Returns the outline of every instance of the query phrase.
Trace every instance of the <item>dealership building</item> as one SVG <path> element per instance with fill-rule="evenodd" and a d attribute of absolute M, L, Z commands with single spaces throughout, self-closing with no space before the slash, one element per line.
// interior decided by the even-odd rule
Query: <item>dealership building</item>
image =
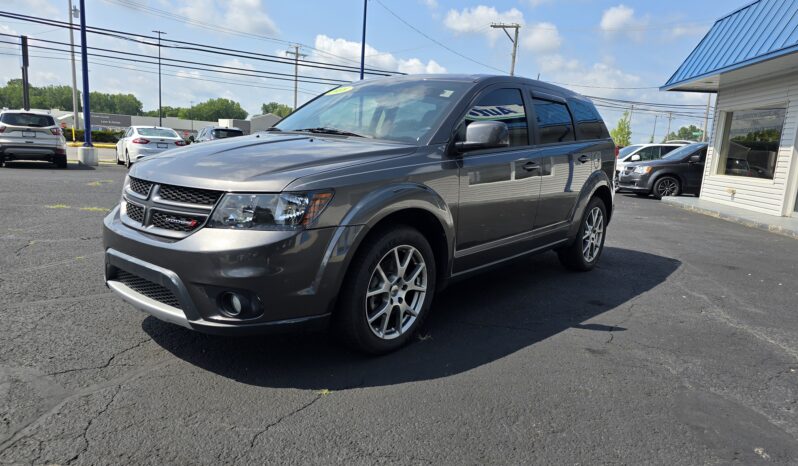
<path fill-rule="evenodd" d="M 798 217 L 798 162 L 796 154 L 796 139 L 798 135 L 798 2 L 791 0 L 757 0 L 719 19 L 661 90 L 671 91 L 717 93 L 714 126 L 705 164 L 700 200 L 773 216 Z"/>

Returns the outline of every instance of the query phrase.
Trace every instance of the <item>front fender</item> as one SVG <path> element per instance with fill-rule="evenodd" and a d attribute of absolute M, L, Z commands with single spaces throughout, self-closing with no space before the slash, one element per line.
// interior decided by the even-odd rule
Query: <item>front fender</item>
<path fill-rule="evenodd" d="M 438 220 L 446 238 L 448 263 L 444 265 L 446 272 L 450 270 L 455 237 L 454 219 L 451 211 L 440 195 L 427 186 L 415 183 L 402 183 L 382 187 L 373 191 L 358 201 L 342 219 L 327 249 L 313 287 L 328 286 L 340 289 L 350 263 L 357 249 L 374 226 L 392 214 L 411 209 L 420 210 L 432 215 Z"/>

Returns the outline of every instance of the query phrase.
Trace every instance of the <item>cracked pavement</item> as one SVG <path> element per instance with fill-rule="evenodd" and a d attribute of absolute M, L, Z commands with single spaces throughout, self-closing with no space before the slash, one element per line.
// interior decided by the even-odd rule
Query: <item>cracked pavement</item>
<path fill-rule="evenodd" d="M 143 315 L 110 294 L 102 282 L 101 220 L 118 200 L 125 169 L 111 165 L 62 171 L 31 164 L 15 164 L 0 171 L 0 311 L 5 324 L 0 329 L 0 464 L 217 464 L 222 462 L 301 464 L 517 464 L 522 463 L 797 464 L 798 458 L 798 241 L 665 206 L 654 200 L 619 195 L 601 266 L 589 274 L 564 272 L 551 252 L 452 285 L 440 295 L 417 341 L 397 353 L 373 359 L 341 348 L 323 334 L 227 338 L 197 334 Z"/>

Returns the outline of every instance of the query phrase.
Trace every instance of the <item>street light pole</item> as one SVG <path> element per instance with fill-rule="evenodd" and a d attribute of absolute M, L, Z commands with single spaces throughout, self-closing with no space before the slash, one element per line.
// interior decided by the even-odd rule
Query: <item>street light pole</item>
<path fill-rule="evenodd" d="M 151 31 L 158 34 L 158 83 L 159 105 L 159 126 L 163 126 L 162 120 L 163 116 L 162 111 L 162 95 L 161 72 L 161 35 L 166 33 L 158 30 Z"/>
<path fill-rule="evenodd" d="M 366 46 L 366 34 L 367 14 L 367 10 L 368 0 L 364 0 L 363 19 L 361 50 L 360 77 L 360 81 L 364 79 L 365 54 Z"/>
<path fill-rule="evenodd" d="M 85 9 L 85 0 L 79 0 L 80 29 L 81 49 L 82 83 L 83 111 L 84 119 L 84 142 L 83 147 L 91 148 L 93 145 L 91 139 L 90 97 L 88 61 L 86 32 Z"/>
<path fill-rule="evenodd" d="M 73 18 L 78 14 L 72 4 L 72 0 L 69 0 L 69 10 L 70 42 L 71 67 L 72 75 L 72 97 L 73 115 L 72 136 L 72 140 L 75 141 L 75 128 L 79 129 L 78 105 L 77 88 L 76 68 L 74 39 Z"/>
<path fill-rule="evenodd" d="M 521 25 L 517 23 L 492 23 L 489 27 L 496 29 L 502 29 L 511 41 L 513 45 L 511 63 L 510 75 L 514 77 L 514 73 L 516 62 L 519 30 Z M 506 29 L 514 29 L 514 36 L 510 36 Z"/>

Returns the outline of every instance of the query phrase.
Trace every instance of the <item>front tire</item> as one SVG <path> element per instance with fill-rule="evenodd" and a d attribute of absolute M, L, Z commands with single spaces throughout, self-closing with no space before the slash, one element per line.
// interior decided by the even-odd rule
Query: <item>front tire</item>
<path fill-rule="evenodd" d="M 377 232 L 366 239 L 350 265 L 335 315 L 336 330 L 347 345 L 357 350 L 372 354 L 383 354 L 396 350 L 407 343 L 413 336 L 427 316 L 435 292 L 436 280 L 436 266 L 432 249 L 424 236 L 413 228 L 405 225 Z"/>
<path fill-rule="evenodd" d="M 598 198 L 593 198 L 585 209 L 576 238 L 570 245 L 557 251 L 561 264 L 571 271 L 588 271 L 593 269 L 598 262 L 603 250 L 606 226 L 606 208 L 602 200 Z"/>
<path fill-rule="evenodd" d="M 118 146 L 116 150 L 115 149 L 116 161 L 117 165 L 123 165 L 124 163 L 120 157 L 118 149 Z"/>
<path fill-rule="evenodd" d="M 125 156 L 124 163 L 125 167 L 129 169 L 131 165 L 131 163 L 128 151 L 127 152 L 127 148 L 125 151 Z"/>
<path fill-rule="evenodd" d="M 652 189 L 652 193 L 656 199 L 660 199 L 667 196 L 678 196 L 681 192 L 681 188 L 679 180 L 671 176 L 663 176 L 656 181 Z"/>

